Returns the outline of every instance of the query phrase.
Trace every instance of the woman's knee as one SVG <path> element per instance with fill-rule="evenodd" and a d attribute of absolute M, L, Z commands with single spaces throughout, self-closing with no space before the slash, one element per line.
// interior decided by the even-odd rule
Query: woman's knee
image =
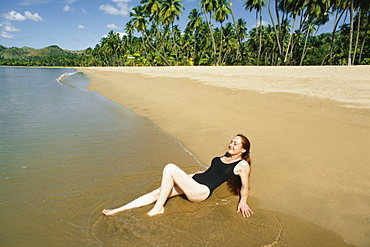
<path fill-rule="evenodd" d="M 176 164 L 170 163 L 168 164 L 164 167 L 163 172 L 171 172 L 175 170 L 176 170 L 180 169 L 175 165 Z"/>
<path fill-rule="evenodd" d="M 153 198 L 153 200 L 157 200 L 159 196 L 160 192 L 160 188 L 156 189 L 151 192 L 150 191 L 150 196 L 154 197 Z"/>

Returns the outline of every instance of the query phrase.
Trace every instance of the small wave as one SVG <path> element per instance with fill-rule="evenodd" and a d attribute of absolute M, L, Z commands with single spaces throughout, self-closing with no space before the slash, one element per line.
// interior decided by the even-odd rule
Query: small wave
<path fill-rule="evenodd" d="M 62 81 L 69 76 L 73 75 L 79 72 L 77 71 L 74 72 L 64 73 L 57 77 L 56 80 L 58 83 L 62 84 Z"/>

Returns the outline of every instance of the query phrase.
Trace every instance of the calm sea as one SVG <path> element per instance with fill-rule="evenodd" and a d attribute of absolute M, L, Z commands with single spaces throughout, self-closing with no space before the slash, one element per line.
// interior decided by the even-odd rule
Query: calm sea
<path fill-rule="evenodd" d="M 110 101 L 96 93 L 86 89 L 90 79 L 74 69 L 56 68 L 18 68 L 0 67 L 0 228 L 0 246 L 97 246 L 104 245 L 104 238 L 111 238 L 110 234 L 96 234 L 94 225 L 107 218 L 100 213 L 102 209 L 117 207 L 158 186 L 162 168 L 166 163 L 174 162 L 184 167 L 199 167 L 196 159 L 191 155 L 175 140 L 161 131 L 149 121 Z M 125 238 L 132 244 L 138 243 L 136 238 L 126 234 Z"/>

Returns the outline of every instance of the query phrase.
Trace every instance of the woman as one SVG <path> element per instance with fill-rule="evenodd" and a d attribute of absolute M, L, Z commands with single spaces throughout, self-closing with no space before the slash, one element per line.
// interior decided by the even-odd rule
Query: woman
<path fill-rule="evenodd" d="M 164 205 L 167 199 L 171 197 L 185 194 L 189 201 L 198 202 L 203 201 L 210 197 L 214 189 L 226 181 L 227 181 L 231 192 L 235 194 L 240 194 L 240 198 L 236 212 L 241 212 L 243 217 L 250 217 L 253 213 L 247 203 L 249 186 L 250 166 L 250 142 L 244 135 L 239 134 L 231 140 L 228 150 L 224 156 L 213 158 L 211 167 L 204 172 L 198 172 L 195 174 L 187 174 L 174 164 L 169 164 L 164 167 L 162 176 L 161 187 L 147 194 L 142 196 L 123 206 L 112 210 L 103 209 L 102 213 L 106 215 L 113 215 L 122 211 L 147 205 L 155 202 L 154 208 L 147 214 L 150 216 L 161 214 L 164 212 Z"/>

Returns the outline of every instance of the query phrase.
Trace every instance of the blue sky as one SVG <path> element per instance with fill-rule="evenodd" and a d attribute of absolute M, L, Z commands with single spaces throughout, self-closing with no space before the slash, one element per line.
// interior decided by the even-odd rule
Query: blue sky
<path fill-rule="evenodd" d="M 0 44 L 6 47 L 21 47 L 26 46 L 39 49 L 51 45 L 57 45 L 64 49 L 75 50 L 82 50 L 96 45 L 102 37 L 112 30 L 117 32 L 124 33 L 124 26 L 130 19 L 129 14 L 132 8 L 140 4 L 140 0 L 0 0 Z M 255 26 L 255 12 L 249 12 L 244 9 L 242 0 L 233 0 L 233 7 L 236 17 L 246 19 L 249 30 Z M 187 22 L 189 12 L 194 8 L 198 8 L 198 0 L 183 0 L 182 3 L 185 7 L 178 23 L 183 30 Z M 270 19 L 266 10 L 264 13 L 264 23 L 270 23 Z M 227 22 L 231 22 L 231 16 Z"/>

